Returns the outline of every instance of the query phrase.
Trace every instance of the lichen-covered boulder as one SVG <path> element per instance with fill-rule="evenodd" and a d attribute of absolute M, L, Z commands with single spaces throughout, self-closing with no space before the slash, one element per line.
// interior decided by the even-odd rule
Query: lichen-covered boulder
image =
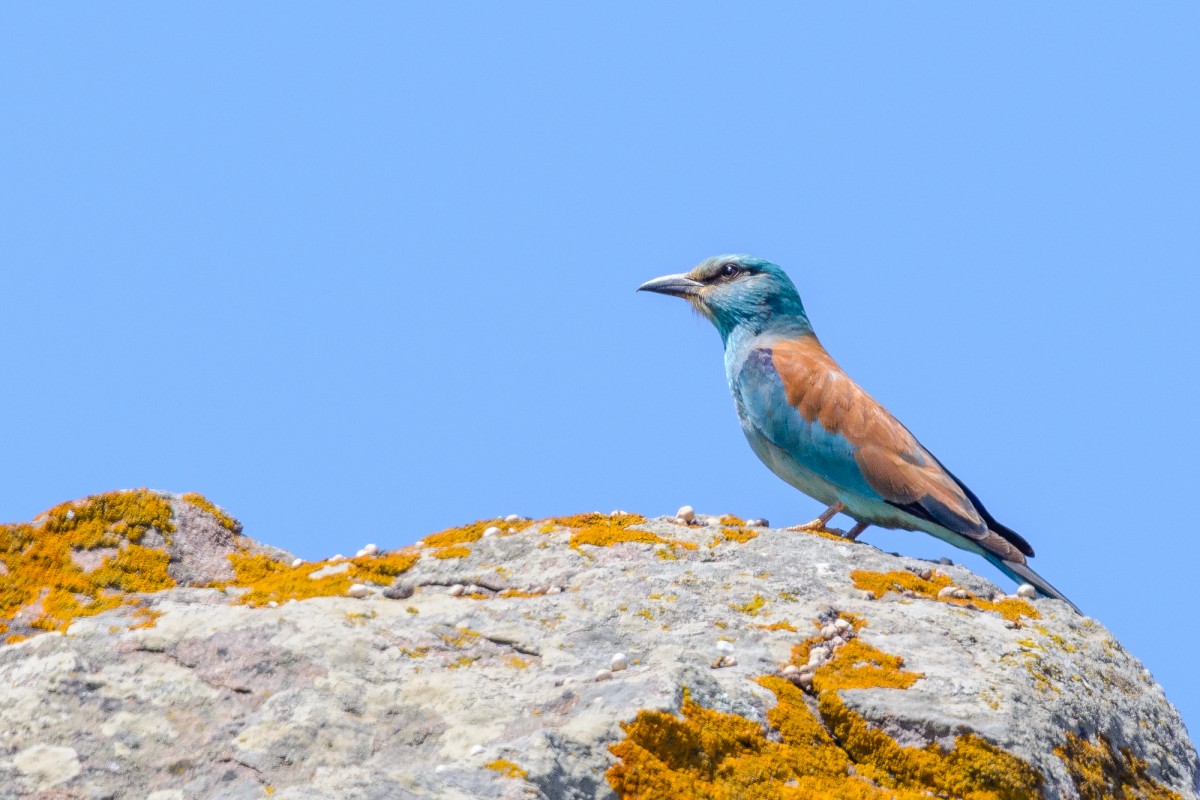
<path fill-rule="evenodd" d="M 365 547 L 358 557 L 306 564 L 240 536 L 240 525 L 202 498 L 132 491 L 59 506 L 31 524 L 6 526 L 0 590 L 10 643 L 0 647 L 0 797 L 307 798 L 919 798 L 1196 798 L 1197 758 L 1178 715 L 1149 674 L 1101 625 L 1056 601 L 1012 598 L 964 569 L 891 556 L 832 536 L 749 527 L 739 519 L 698 516 L 688 525 L 625 514 L 588 514 L 553 520 L 489 520 L 427 536 L 421 544 L 388 553 Z"/>

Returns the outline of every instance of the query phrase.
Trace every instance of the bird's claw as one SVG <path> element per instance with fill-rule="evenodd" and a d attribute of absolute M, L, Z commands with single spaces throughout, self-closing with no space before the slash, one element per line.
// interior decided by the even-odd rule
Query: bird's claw
<path fill-rule="evenodd" d="M 819 518 L 800 525 L 791 526 L 784 529 L 788 531 L 805 532 L 814 532 L 825 531 L 826 521 Z"/>

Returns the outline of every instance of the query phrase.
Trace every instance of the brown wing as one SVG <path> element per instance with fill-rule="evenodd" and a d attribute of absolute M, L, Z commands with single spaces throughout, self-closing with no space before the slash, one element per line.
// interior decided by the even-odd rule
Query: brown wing
<path fill-rule="evenodd" d="M 788 401 L 809 422 L 819 422 L 826 431 L 844 436 L 855 449 L 854 459 L 869 486 L 893 506 L 973 540 L 1006 559 L 1024 563 L 1023 554 L 1006 539 L 992 531 L 962 485 L 886 409 L 847 376 L 813 336 L 772 343 L 773 363 L 783 382 Z"/>

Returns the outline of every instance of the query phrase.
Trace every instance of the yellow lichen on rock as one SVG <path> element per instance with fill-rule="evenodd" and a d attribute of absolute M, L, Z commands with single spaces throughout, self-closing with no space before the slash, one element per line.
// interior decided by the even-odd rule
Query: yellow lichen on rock
<path fill-rule="evenodd" d="M 1053 751 L 1062 759 L 1082 800 L 1108 800 L 1112 798 L 1128 798 L 1132 800 L 1182 800 L 1180 795 L 1168 789 L 1148 775 L 1146 763 L 1127 750 L 1117 751 L 1106 737 L 1098 734 L 1096 743 L 1092 743 L 1068 730 L 1064 743 Z"/>
<path fill-rule="evenodd" d="M 226 513 L 203 495 L 193 492 L 182 494 L 181 499 L 186 502 L 197 507 L 213 516 L 221 526 L 233 533 L 241 534 L 241 524 L 234 518 Z"/>
<path fill-rule="evenodd" d="M 646 523 L 646 518 L 637 514 L 613 514 L 588 513 L 565 517 L 553 518 L 544 522 L 543 529 L 567 528 L 572 532 L 567 545 L 577 550 L 586 545 L 606 547 L 625 542 L 631 542 L 668 545 L 672 548 L 695 550 L 697 545 L 691 542 L 667 539 L 648 531 L 636 529 L 632 526 Z"/>
<path fill-rule="evenodd" d="M 330 564 L 326 562 L 307 562 L 294 567 L 271 558 L 264 554 L 232 554 L 228 556 L 235 573 L 235 579 L 224 586 L 234 586 L 250 590 L 240 596 L 240 602 L 253 606 L 319 597 L 344 595 L 352 585 L 351 570 L 315 578 L 309 576 Z"/>
<path fill-rule="evenodd" d="M 661 711 L 641 711 L 633 721 L 622 725 L 627 737 L 609 749 L 619 760 L 606 775 L 621 800 L 650 800 L 663 797 L 702 798 L 709 800 L 815 800 L 819 798 L 854 798 L 858 800 L 917 800 L 933 794 L 981 800 L 1034 800 L 1040 798 L 1041 776 L 1025 762 L 970 733 L 957 737 L 954 748 L 944 751 L 934 743 L 923 748 L 903 747 L 844 704 L 838 692 L 850 688 L 906 688 L 922 676 L 902 669 L 902 659 L 854 639 L 836 650 L 814 677 L 819 713 L 812 713 L 803 691 L 790 681 L 776 675 L 760 677 L 757 682 L 775 695 L 777 703 L 766 715 L 773 735 L 753 720 L 701 707 L 685 689 L 680 718 Z M 805 653 L 820 639 L 816 636 L 801 648 Z"/>
<path fill-rule="evenodd" d="M 480 540 L 487 529 L 494 526 L 504 532 L 510 527 L 515 527 L 500 519 L 492 519 L 490 520 L 480 520 L 466 525 L 449 528 L 427 536 L 422 539 L 426 546 L 438 548 L 456 545 L 468 544 Z M 528 521 L 523 521 L 519 524 L 522 528 L 529 525 Z"/>
<path fill-rule="evenodd" d="M 240 596 L 240 603 L 258 606 L 270 603 L 346 594 L 352 583 L 366 581 L 379 584 L 388 584 L 418 561 L 418 555 L 408 551 L 399 551 L 376 556 L 366 556 L 335 563 L 329 561 L 307 562 L 294 566 L 275 560 L 264 554 L 231 554 L 229 558 L 235 573 L 234 580 L 220 584 L 221 588 L 233 586 L 250 590 Z M 312 578 L 313 573 L 345 563 L 344 571 Z"/>
<path fill-rule="evenodd" d="M 497 759 L 484 764 L 485 768 L 498 772 L 505 777 L 514 778 L 526 778 L 526 771 L 516 764 L 510 761 L 502 759 Z"/>
<path fill-rule="evenodd" d="M 433 552 L 433 557 L 440 559 L 446 559 L 463 558 L 468 557 L 471 553 L 471 549 L 463 545 L 450 545 L 452 546 L 443 547 Z"/>
<path fill-rule="evenodd" d="M 945 588 L 954 585 L 950 577 L 936 571 L 927 579 L 907 570 L 896 570 L 884 573 L 864 570 L 855 570 L 849 573 L 857 588 L 870 591 L 879 599 L 889 591 L 901 594 L 908 592 L 914 596 L 959 606 L 973 606 L 982 610 L 995 611 L 1008 620 L 1017 621 L 1022 617 L 1038 619 L 1042 616 L 1033 605 L 1020 598 L 1007 598 L 997 601 L 986 600 L 978 597 L 958 598 L 938 595 Z"/>
<path fill-rule="evenodd" d="M 29 626 L 40 631 L 65 630 L 77 617 L 94 615 L 127 603 L 126 593 L 159 591 L 176 584 L 167 571 L 168 555 L 162 550 L 138 545 L 152 529 L 167 539 L 174 530 L 169 502 L 154 492 L 143 489 L 94 495 L 80 501 L 61 504 L 40 515 L 34 523 L 19 523 L 0 526 L 0 559 L 5 569 L 0 581 L 0 618 L 11 621 L 20 613 L 36 614 Z M 92 570 L 82 568 L 74 555 L 93 550 L 106 551 Z M 6 641 L 18 641 L 26 637 L 14 633 Z"/>
<path fill-rule="evenodd" d="M 745 543 L 755 538 L 759 535 L 757 531 L 742 527 L 725 527 L 721 529 L 721 534 L 724 540 L 740 543 Z"/>

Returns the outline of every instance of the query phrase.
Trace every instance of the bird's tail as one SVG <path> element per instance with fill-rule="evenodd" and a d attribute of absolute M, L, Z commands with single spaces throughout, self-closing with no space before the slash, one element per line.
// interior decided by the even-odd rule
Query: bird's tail
<path fill-rule="evenodd" d="M 984 552 L 984 557 L 995 566 L 1011 578 L 1019 583 L 1030 583 L 1043 596 L 1064 601 L 1077 613 L 1082 614 L 1081 610 L 1061 592 L 1043 578 L 1027 564 L 1005 559 L 995 554 Z"/>

